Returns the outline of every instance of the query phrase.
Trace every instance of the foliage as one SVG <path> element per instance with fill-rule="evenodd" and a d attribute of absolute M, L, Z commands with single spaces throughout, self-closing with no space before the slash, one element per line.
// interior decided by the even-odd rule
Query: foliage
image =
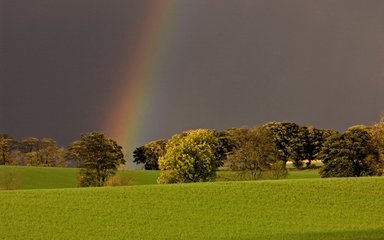
<path fill-rule="evenodd" d="M 19 177 L 15 171 L 0 171 L 0 190 L 2 189 L 7 190 L 11 190 L 18 189 L 20 186 L 20 181 Z"/>
<path fill-rule="evenodd" d="M 310 168 L 312 160 L 317 159 L 317 156 L 321 150 L 325 142 L 329 137 L 338 133 L 338 132 L 334 130 L 330 130 L 318 129 L 311 126 L 300 126 L 296 141 L 295 142 L 295 146 L 292 148 L 296 151 L 293 151 L 293 164 L 297 167 L 302 167 L 304 160 L 307 160 L 307 167 Z"/>
<path fill-rule="evenodd" d="M 67 162 L 65 158 L 65 151 L 63 148 L 59 148 L 54 140 L 47 138 L 38 139 L 38 138 L 29 137 L 25 139 L 19 144 L 19 148 L 20 154 L 18 155 L 20 159 L 19 162 L 23 163 L 28 166 L 37 166 L 52 167 L 54 166 L 59 167 L 63 167 L 67 166 Z"/>
<path fill-rule="evenodd" d="M 15 191 L 4 191 L 0 193 L 0 219 L 6 219 L 0 225 L 1 239 L 117 239 L 146 240 L 185 239 L 189 240 L 204 239 L 230 239 L 307 240 L 333 239 L 354 240 L 382 239 L 384 234 L 383 207 L 384 178 L 350 178 L 294 180 L 182 184 L 169 186 L 159 185 L 110 188 L 70 189 Z M 304 226 L 298 222 L 314 222 Z"/>
<path fill-rule="evenodd" d="M 318 178 L 320 178 L 319 172 L 318 169 L 301 169 L 299 170 L 295 168 L 293 169 L 289 169 L 287 168 L 288 173 L 286 177 L 287 180 L 296 179 Z M 239 175 L 238 172 L 229 170 L 218 170 L 217 173 L 216 182 L 227 181 L 245 181 L 252 180 L 250 174 L 243 176 L 245 175 Z M 268 176 L 267 174 L 267 177 L 274 177 L 272 176 Z"/>
<path fill-rule="evenodd" d="M 8 165 L 12 164 L 13 160 L 12 153 L 15 147 L 15 141 L 9 135 L 0 133 L 0 165 Z"/>
<path fill-rule="evenodd" d="M 240 145 L 235 140 L 237 135 L 240 134 L 243 129 L 237 128 L 232 128 L 226 130 L 220 131 L 216 131 L 215 133 L 219 140 L 219 144 L 217 148 L 217 154 L 218 158 L 220 161 L 219 166 L 223 166 L 227 159 L 228 154 L 230 153 Z"/>
<path fill-rule="evenodd" d="M 133 158 L 134 158 L 133 162 L 137 164 L 144 164 L 144 169 L 147 170 L 159 170 L 158 161 L 159 158 L 165 154 L 167 140 L 161 139 L 160 140 L 149 142 L 149 143 L 145 145 L 135 149 L 133 153 Z"/>
<path fill-rule="evenodd" d="M 243 176 L 247 175 L 249 173 L 253 180 L 263 177 L 267 177 L 266 173 L 270 175 L 270 177 L 275 178 L 285 177 L 287 175 L 287 171 L 285 167 L 285 163 L 279 160 L 279 153 L 271 137 L 270 132 L 263 128 L 256 128 L 254 129 L 244 129 L 234 136 L 234 142 L 236 142 L 238 146 L 229 154 L 227 164 L 230 169 L 237 171 Z"/>
<path fill-rule="evenodd" d="M 378 123 L 377 123 L 373 125 L 371 130 L 373 143 L 375 145 L 379 152 L 381 161 L 383 162 L 384 160 L 384 115 L 383 115 Z"/>
<path fill-rule="evenodd" d="M 243 136 L 245 132 L 249 130 L 250 129 L 244 128 L 229 128 L 231 129 L 227 129 L 220 132 L 218 132 L 218 136 L 221 143 L 220 145 L 222 149 L 223 154 L 226 155 L 241 147 L 241 143 L 237 140 L 241 139 L 241 136 Z M 223 160 L 226 160 L 226 157 L 224 157 Z"/>
<path fill-rule="evenodd" d="M 41 144 L 39 139 L 34 137 L 28 137 L 20 142 L 19 148 L 20 152 L 25 153 L 38 151 L 41 147 Z"/>
<path fill-rule="evenodd" d="M 145 146 L 139 146 L 141 147 L 137 147 L 133 152 L 133 163 L 136 163 L 137 165 L 142 164 L 144 164 L 144 168 L 145 168 L 145 164 L 147 161 L 145 154 Z"/>
<path fill-rule="evenodd" d="M 273 137 L 274 142 L 279 151 L 280 159 L 286 162 L 289 160 L 292 161 L 295 167 L 300 168 L 303 166 L 303 161 L 307 159 L 307 166 L 310 166 L 312 160 L 317 159 L 317 154 L 319 153 L 325 142 L 329 137 L 338 133 L 334 130 L 330 130 L 318 129 L 311 126 L 300 126 L 294 123 L 288 122 L 271 122 L 262 126 L 271 132 Z"/>
<path fill-rule="evenodd" d="M 271 132 L 273 140 L 279 152 L 279 158 L 285 162 L 289 160 L 298 168 L 302 167 L 304 160 L 307 160 L 307 166 L 311 166 L 311 161 L 315 159 L 327 138 L 332 135 L 337 133 L 338 131 L 318 129 L 311 126 L 306 126 L 302 127 L 294 123 L 288 122 L 270 122 L 261 127 Z M 233 128 L 221 131 L 215 131 L 215 134 L 219 140 L 219 143 L 215 152 L 219 161 L 219 166 L 223 166 L 229 154 L 235 150 L 241 148 L 241 143 L 238 141 L 244 133 L 244 131 L 251 130 L 244 128 Z M 137 164 L 144 164 L 144 169 L 158 170 L 158 158 L 164 154 L 165 154 L 165 147 L 167 140 L 157 140 L 149 143 L 143 146 L 136 148 L 133 154 L 134 162 Z"/>
<path fill-rule="evenodd" d="M 173 138 L 168 142 L 165 155 L 159 158 L 159 166 L 161 171 L 161 175 L 158 180 L 159 183 L 169 183 L 192 182 L 210 181 L 214 179 L 216 175 L 216 170 L 220 163 L 218 156 L 217 150 L 220 143 L 219 140 L 214 131 L 201 129 L 186 132 L 182 134 L 173 136 Z"/>
<path fill-rule="evenodd" d="M 271 122 L 261 126 L 272 133 L 272 139 L 276 146 L 279 152 L 279 157 L 282 161 L 286 162 L 290 159 L 294 159 L 298 157 L 297 150 L 299 140 L 298 135 L 299 137 L 300 128 L 297 124 L 289 122 Z"/>
<path fill-rule="evenodd" d="M 121 170 L 122 171 L 117 171 L 117 173 L 109 178 L 106 185 L 109 186 L 125 186 L 134 185 L 135 183 L 133 177 L 131 176 L 129 171 L 125 171 Z M 156 183 L 156 179 L 154 182 Z"/>
<path fill-rule="evenodd" d="M 323 161 L 324 165 L 320 172 L 322 177 L 353 177 L 377 175 L 381 175 L 383 167 L 383 165 L 379 157 L 379 153 L 372 140 L 370 129 L 365 126 L 356 126 L 348 129 L 345 133 L 337 135 L 331 136 L 325 144 L 318 157 Z"/>
<path fill-rule="evenodd" d="M 115 174 L 118 166 L 125 163 L 124 156 L 122 152 L 122 147 L 117 144 L 114 140 L 105 137 L 103 133 L 92 132 L 81 135 L 80 140 L 74 141 L 68 149 L 67 157 L 75 159 L 81 168 L 80 175 L 80 181 L 79 179 L 80 186 L 104 186 L 109 177 Z"/>

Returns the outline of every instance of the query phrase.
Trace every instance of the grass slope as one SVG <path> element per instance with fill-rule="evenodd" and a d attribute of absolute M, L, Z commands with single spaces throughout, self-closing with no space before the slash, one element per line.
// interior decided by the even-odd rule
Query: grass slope
<path fill-rule="evenodd" d="M 79 169 L 73 168 L 40 167 L 14 166 L 0 166 L 0 172 L 3 176 L 6 174 L 10 174 L 16 179 L 17 189 L 41 189 L 64 188 L 77 187 L 77 180 Z"/>
<path fill-rule="evenodd" d="M 0 239 L 189 239 L 283 239 L 287 240 L 348 239 L 383 239 L 384 233 L 384 178 L 341 178 L 339 179 L 318 179 L 241 182 L 223 182 L 173 185 L 157 185 L 105 188 L 8 191 L 0 191 Z"/>
<path fill-rule="evenodd" d="M 311 170 L 313 169 L 307 170 L 288 169 L 289 173 L 286 179 L 299 179 L 316 178 L 320 178 L 319 174 L 319 170 Z M 217 177 L 216 181 L 237 181 L 241 180 L 236 172 L 225 170 L 223 171 L 218 171 L 217 173 Z"/>
<path fill-rule="evenodd" d="M 0 166 L 0 179 L 4 173 L 11 173 L 16 178 L 17 184 L 17 189 L 41 189 L 64 188 L 72 188 L 77 187 L 77 181 L 79 169 L 73 168 L 62 168 L 40 167 L 14 166 Z M 160 175 L 160 171 L 127 170 L 123 170 L 118 174 L 121 176 L 125 176 L 129 185 L 144 185 L 157 184 L 157 179 Z M 318 170 L 299 170 L 291 169 L 287 179 L 319 178 Z M 234 172 L 230 171 L 218 171 L 217 176 L 217 181 L 238 181 L 239 179 L 238 175 Z M 2 188 L 2 184 L 0 180 L 0 189 Z"/>
<path fill-rule="evenodd" d="M 17 189 L 41 189 L 64 188 L 73 188 L 77 187 L 77 182 L 79 171 L 77 168 L 66 168 L 44 167 L 16 166 L 0 166 L 0 178 L 7 176 L 11 176 L 16 179 Z M 161 175 L 159 171 L 124 170 L 121 170 L 118 174 L 126 177 L 130 185 L 143 185 L 156 184 L 158 176 Z M 0 190 L 2 186 L 2 182 L 0 180 Z"/>

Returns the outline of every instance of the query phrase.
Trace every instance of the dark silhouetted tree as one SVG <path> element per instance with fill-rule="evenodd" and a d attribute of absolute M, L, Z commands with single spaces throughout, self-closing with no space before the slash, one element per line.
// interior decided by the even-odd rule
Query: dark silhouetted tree
<path fill-rule="evenodd" d="M 135 149 L 133 153 L 133 158 L 134 158 L 133 162 L 137 164 L 142 164 L 144 165 L 144 169 L 149 170 L 159 170 L 159 167 L 158 162 L 159 158 L 165 154 L 166 148 L 167 140 L 161 139 L 159 140 L 153 141 L 146 144 L 145 145 Z"/>
<path fill-rule="evenodd" d="M 371 131 L 367 126 L 355 126 L 350 128 L 342 134 L 331 136 L 327 141 L 318 156 L 323 161 L 324 165 L 320 172 L 321 177 L 353 177 L 377 175 L 381 175 L 382 171 L 383 165 L 379 157 L 379 152 L 372 140 Z"/>

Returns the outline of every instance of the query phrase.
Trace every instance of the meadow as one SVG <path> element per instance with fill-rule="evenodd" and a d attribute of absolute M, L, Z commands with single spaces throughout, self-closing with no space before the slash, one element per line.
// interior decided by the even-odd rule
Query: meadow
<path fill-rule="evenodd" d="M 305 179 L 223 182 L 187 184 L 114 187 L 0 191 L 0 239 L 189 239 L 283 239 L 287 240 L 342 239 L 383 239 L 384 233 L 384 177 L 363 178 Z"/>
<path fill-rule="evenodd" d="M 44 167 L 16 166 L 0 166 L 0 191 L 4 184 L 1 180 L 5 176 L 14 178 L 16 183 L 15 188 L 18 189 L 44 189 L 67 188 L 73 188 L 78 187 L 78 183 L 79 169 L 75 168 Z M 127 185 L 143 185 L 156 184 L 157 178 L 161 175 L 159 171 L 126 170 L 119 170 L 117 176 L 124 178 Z"/>
<path fill-rule="evenodd" d="M 15 189 L 41 189 L 64 188 L 69 188 L 77 186 L 77 180 L 79 172 L 79 169 L 73 168 L 40 167 L 16 166 L 0 166 L 0 188 L 5 184 L 1 182 L 1 177 L 10 177 L 14 178 L 15 183 Z"/>
<path fill-rule="evenodd" d="M 15 188 L 18 189 L 43 189 L 66 188 L 73 188 L 77 187 L 77 182 L 79 171 L 79 169 L 73 168 L 40 167 L 16 166 L 0 166 L 0 190 L 4 184 L 1 181 L 1 175 L 8 174 L 15 178 L 16 183 Z M 160 171 L 128 170 L 119 170 L 117 175 L 124 178 L 126 180 L 124 185 L 146 185 L 157 184 L 157 179 L 160 175 Z M 318 170 L 296 170 L 292 168 L 289 168 L 289 174 L 287 179 L 296 179 L 319 178 Z M 223 170 L 218 172 L 216 181 L 237 181 L 242 180 L 235 172 Z"/>

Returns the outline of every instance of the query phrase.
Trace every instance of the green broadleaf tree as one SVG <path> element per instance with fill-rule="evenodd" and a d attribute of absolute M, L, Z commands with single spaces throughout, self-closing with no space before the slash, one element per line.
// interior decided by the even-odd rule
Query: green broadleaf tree
<path fill-rule="evenodd" d="M 242 129 L 242 131 L 237 131 L 237 135 L 233 135 L 233 140 L 239 145 L 228 155 L 227 162 L 227 166 L 229 166 L 231 170 L 237 171 L 243 177 L 249 176 L 253 180 L 261 178 L 279 178 L 287 176 L 287 170 L 283 161 L 279 159 L 279 152 L 274 143 L 270 132 L 264 128 L 255 128 L 253 129 Z"/>
<path fill-rule="evenodd" d="M 9 135 L 0 133 L 0 165 L 8 165 L 12 164 L 13 160 L 12 154 L 14 147 L 15 144 L 13 143 L 15 142 Z"/>
<path fill-rule="evenodd" d="M 379 152 L 372 140 L 371 131 L 367 126 L 355 126 L 350 128 L 342 134 L 331 136 L 327 141 L 319 154 L 319 158 L 323 161 L 324 165 L 320 172 L 321 177 L 353 177 L 377 175 L 381 175 L 382 171 L 383 165 L 379 157 Z"/>
<path fill-rule="evenodd" d="M 81 139 L 72 143 L 67 152 L 67 158 L 77 160 L 78 166 L 82 168 L 80 172 L 80 186 L 88 187 L 89 186 L 104 186 L 109 178 L 116 173 L 118 166 L 125 163 L 124 156 L 122 152 L 122 147 L 117 144 L 114 140 L 105 137 L 103 133 L 93 132 L 81 135 Z"/>
<path fill-rule="evenodd" d="M 197 130 L 193 130 L 174 136 L 168 143 L 166 147 L 166 152 L 164 156 L 160 157 L 159 162 L 159 166 L 161 171 L 161 175 L 158 180 L 159 183 L 181 183 L 210 181 L 216 178 L 216 171 L 220 163 L 220 160 L 217 151 L 220 142 L 214 131 L 202 129 Z"/>

